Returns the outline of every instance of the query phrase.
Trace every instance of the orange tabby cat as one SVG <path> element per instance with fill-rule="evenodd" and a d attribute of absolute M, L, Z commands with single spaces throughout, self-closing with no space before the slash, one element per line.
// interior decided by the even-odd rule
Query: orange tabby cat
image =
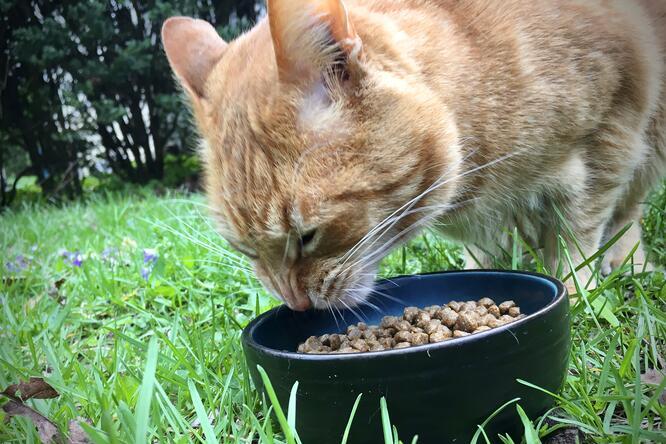
<path fill-rule="evenodd" d="M 207 191 L 223 237 L 252 260 L 264 285 L 294 309 L 360 304 L 370 290 L 379 259 L 425 226 L 436 226 L 449 236 L 464 242 L 483 267 L 510 241 L 504 230 L 517 228 L 522 237 L 539 248 L 553 270 L 559 261 L 558 235 L 565 237 L 575 265 L 594 253 L 603 241 L 633 220 L 631 231 L 605 256 L 604 269 L 616 267 L 640 239 L 640 202 L 666 169 L 666 1 L 654 0 L 290 0 L 268 0 L 268 17 L 231 43 L 225 43 L 207 22 L 183 17 L 170 18 L 163 26 L 163 43 L 171 65 L 188 96 L 202 138 Z M 636 251 L 635 261 L 644 262 L 642 250 Z M 570 230 L 563 231 L 559 211 Z M 590 273 L 583 268 L 578 275 L 587 279 Z"/>

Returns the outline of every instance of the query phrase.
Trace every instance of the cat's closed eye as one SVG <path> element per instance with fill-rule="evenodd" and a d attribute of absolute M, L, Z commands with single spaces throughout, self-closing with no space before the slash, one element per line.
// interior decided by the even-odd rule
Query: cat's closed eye
<path fill-rule="evenodd" d="M 313 241 L 317 233 L 317 229 L 311 229 L 301 234 L 299 238 L 302 252 L 310 252 L 313 246 Z"/>

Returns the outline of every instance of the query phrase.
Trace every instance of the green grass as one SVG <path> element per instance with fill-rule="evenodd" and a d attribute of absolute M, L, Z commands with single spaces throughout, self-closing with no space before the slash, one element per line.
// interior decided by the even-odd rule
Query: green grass
<path fill-rule="evenodd" d="M 275 305 L 249 270 L 247 262 L 229 250 L 208 222 L 202 197 L 169 196 L 163 199 L 145 195 L 132 197 L 112 196 L 59 208 L 35 207 L 0 216 L 0 256 L 3 278 L 0 285 L 0 389 L 31 376 L 43 376 L 61 394 L 57 399 L 27 401 L 33 408 L 56 423 L 64 432 L 71 419 L 88 418 L 92 425 L 84 426 L 95 443 L 157 442 L 196 443 L 300 442 L 292 427 L 298 406 L 271 406 L 270 400 L 262 403 L 251 385 L 240 345 L 240 331 L 255 315 Z M 556 423 L 525 418 L 525 442 L 531 443 L 558 424 L 572 424 L 584 431 L 589 442 L 664 442 L 666 407 L 657 402 L 663 387 L 641 384 L 640 375 L 666 357 L 666 288 L 662 273 L 616 274 L 609 276 L 597 290 L 587 293 L 573 304 L 573 347 L 567 381 L 562 393 L 557 396 L 559 409 L 551 414 Z M 461 267 L 461 249 L 427 233 L 394 253 L 382 264 L 382 273 L 391 275 Z M 654 195 L 644 225 L 657 262 L 666 264 L 666 190 Z M 0 442 L 39 442 L 32 423 L 18 416 L 5 423 L 0 411 Z M 517 256 L 523 248 L 517 243 L 507 267 L 538 268 L 539 263 L 525 264 Z M 386 442 L 397 442 L 398 432 L 390 426 L 389 412 L 384 409 Z M 81 267 L 74 266 L 62 251 L 80 252 Z M 158 260 L 144 263 L 143 249 L 156 249 Z M 282 412 L 280 421 L 271 422 L 269 411 Z M 476 442 L 488 442 L 480 428 Z M 505 406 L 520 415 L 516 403 Z M 400 437 L 406 443 L 413 437 Z"/>

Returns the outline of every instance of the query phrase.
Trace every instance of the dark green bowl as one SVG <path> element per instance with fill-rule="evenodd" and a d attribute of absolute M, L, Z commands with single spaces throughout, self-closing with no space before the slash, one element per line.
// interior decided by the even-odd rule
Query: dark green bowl
<path fill-rule="evenodd" d="M 340 443 L 351 409 L 358 394 L 363 393 L 351 430 L 349 443 L 367 444 L 383 442 L 379 398 L 386 397 L 391 421 L 396 427 L 402 439 L 409 442 L 414 435 L 419 435 L 419 443 L 467 443 L 484 420 L 505 403 L 515 398 L 532 418 L 542 414 L 554 404 L 553 397 L 516 381 L 520 379 L 552 392 L 558 392 L 565 378 L 570 348 L 570 328 L 569 305 L 566 289 L 558 280 L 539 274 L 508 271 L 455 271 L 394 278 L 376 283 L 384 295 L 376 294 L 370 300 L 384 310 L 381 314 L 367 307 L 354 309 L 369 324 L 377 324 L 383 315 L 399 315 L 406 304 L 420 307 L 489 297 L 497 301 L 513 299 L 527 316 L 511 324 L 478 334 L 445 342 L 389 351 L 353 354 L 309 355 L 295 353 L 297 345 L 311 335 L 338 332 L 359 319 L 348 310 L 336 319 L 327 311 L 294 312 L 280 306 L 263 314 L 251 322 L 243 332 L 242 341 L 249 369 L 256 387 L 263 387 L 256 366 L 261 365 L 267 373 L 285 411 L 293 383 L 298 381 L 296 428 L 303 444 Z M 510 405 L 494 418 L 486 429 L 490 433 L 518 434 L 522 428 L 514 405 Z"/>

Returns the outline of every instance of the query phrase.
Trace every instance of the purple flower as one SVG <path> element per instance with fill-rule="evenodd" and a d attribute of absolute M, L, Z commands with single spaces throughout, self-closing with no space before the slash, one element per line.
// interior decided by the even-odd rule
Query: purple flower
<path fill-rule="evenodd" d="M 13 260 L 5 263 L 5 267 L 9 273 L 16 273 L 20 272 L 24 270 L 29 266 L 30 260 L 22 255 L 17 255 Z"/>
<path fill-rule="evenodd" d="M 151 268 L 143 267 L 142 266 L 140 273 L 142 277 L 145 281 L 148 281 L 150 275 L 152 270 Z"/>
<path fill-rule="evenodd" d="M 79 251 L 74 252 L 70 252 L 66 250 L 61 250 L 60 254 L 63 258 L 66 261 L 70 262 L 73 266 L 77 267 L 81 267 L 82 264 L 84 260 L 83 256 L 81 255 Z"/>
<path fill-rule="evenodd" d="M 144 264 L 153 264 L 157 261 L 158 257 L 158 253 L 157 250 L 153 249 L 144 249 L 143 252 L 143 260 Z"/>

